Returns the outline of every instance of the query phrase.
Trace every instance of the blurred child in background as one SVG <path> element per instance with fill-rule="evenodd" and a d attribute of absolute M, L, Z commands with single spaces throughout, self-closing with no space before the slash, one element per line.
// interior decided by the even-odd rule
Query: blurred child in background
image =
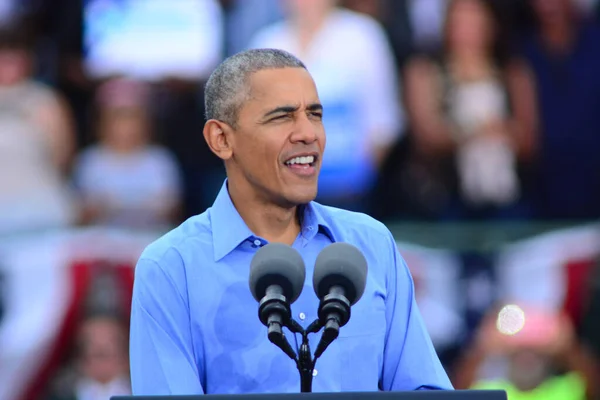
<path fill-rule="evenodd" d="M 131 388 L 128 372 L 128 344 L 127 331 L 120 318 L 111 314 L 99 314 L 90 316 L 84 319 L 78 329 L 75 361 L 71 368 L 55 386 L 48 400 L 105 400 L 113 396 L 131 394 Z"/>
<path fill-rule="evenodd" d="M 151 143 L 151 130 L 149 118 L 149 89 L 144 83 L 123 79 L 114 79 L 105 83 L 99 88 L 97 97 L 99 142 L 83 152 L 76 165 L 74 173 L 76 186 L 80 192 L 84 206 L 82 218 L 84 223 L 134 228 L 161 228 L 174 223 L 182 196 L 179 167 L 174 157 L 167 149 Z"/>

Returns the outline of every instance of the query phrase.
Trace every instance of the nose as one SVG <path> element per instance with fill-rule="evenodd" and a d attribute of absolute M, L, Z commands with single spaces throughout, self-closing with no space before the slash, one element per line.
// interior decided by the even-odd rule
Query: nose
<path fill-rule="evenodd" d="M 297 118 L 295 126 L 290 139 L 293 142 L 301 142 L 306 144 L 310 144 L 316 141 L 319 129 L 323 129 L 320 121 L 314 121 L 310 119 L 310 117 L 303 113 Z"/>

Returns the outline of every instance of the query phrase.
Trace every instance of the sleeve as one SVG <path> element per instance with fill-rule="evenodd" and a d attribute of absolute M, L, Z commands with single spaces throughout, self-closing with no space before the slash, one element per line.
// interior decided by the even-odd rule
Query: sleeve
<path fill-rule="evenodd" d="M 363 104 L 368 132 L 372 143 L 377 146 L 389 146 L 398 139 L 404 128 L 405 121 L 404 110 L 400 100 L 401 87 L 398 71 L 390 44 L 381 27 L 374 21 L 368 27 L 362 36 L 364 43 L 364 56 L 362 66 Z"/>
<path fill-rule="evenodd" d="M 73 184 L 77 190 L 83 194 L 88 194 L 94 188 L 93 182 L 98 182 L 94 178 L 95 171 L 97 168 L 97 163 L 94 156 L 94 149 L 86 149 L 77 157 L 74 163 L 72 178 Z"/>
<path fill-rule="evenodd" d="M 200 378 L 202 374 L 202 364 L 197 361 L 193 347 L 188 302 L 175 282 L 185 282 L 181 257 L 172 257 L 171 263 L 180 265 L 169 265 L 169 272 L 180 267 L 181 275 L 171 276 L 156 262 L 141 258 L 136 265 L 132 304 L 130 334 L 130 366 L 133 395 L 188 395 L 204 393 Z"/>
<path fill-rule="evenodd" d="M 386 315 L 387 327 L 385 344 L 382 381 L 381 385 L 384 391 L 399 391 L 429 389 L 452 390 L 453 387 L 438 357 L 420 314 L 414 295 L 414 284 L 407 266 L 397 248 L 394 238 L 389 232 L 391 251 L 390 269 L 387 280 L 388 292 L 386 303 Z"/>

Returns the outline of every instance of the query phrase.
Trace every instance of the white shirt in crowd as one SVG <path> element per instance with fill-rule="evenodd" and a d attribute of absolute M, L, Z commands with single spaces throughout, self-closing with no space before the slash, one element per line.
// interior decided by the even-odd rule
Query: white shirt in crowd
<path fill-rule="evenodd" d="M 293 26 L 286 20 L 261 29 L 251 41 L 250 48 L 276 48 L 285 50 L 299 57 L 306 65 L 316 83 L 320 99 L 324 107 L 324 124 L 327 136 L 327 142 L 319 184 L 319 196 L 332 197 L 365 193 L 372 184 L 376 175 L 376 168 L 371 150 L 376 146 L 388 146 L 394 142 L 402 131 L 404 120 L 403 110 L 399 101 L 399 82 L 391 48 L 382 27 L 371 17 L 341 8 L 330 13 L 323 26 L 313 39 L 307 51 L 301 54 Z"/>
<path fill-rule="evenodd" d="M 73 197 L 66 180 L 52 160 L 52 137 L 39 120 L 40 112 L 56 106 L 58 100 L 52 89 L 42 84 L 30 80 L 8 87 L 0 87 L 0 235 L 66 227 L 75 220 Z"/>
<path fill-rule="evenodd" d="M 87 379 L 83 379 L 78 382 L 75 389 L 76 400 L 105 400 L 109 399 L 113 396 L 127 396 L 131 395 L 131 386 L 128 380 L 124 378 L 118 378 L 105 384 Z"/>
<path fill-rule="evenodd" d="M 82 153 L 75 168 L 75 183 L 83 198 L 93 203 L 97 203 L 104 207 L 108 208 L 109 212 L 101 223 L 114 226 L 147 227 L 163 226 L 169 224 L 163 218 L 158 211 L 167 202 L 175 202 L 181 198 L 181 180 L 178 165 L 173 155 L 165 148 L 150 146 L 140 151 L 129 154 L 119 154 L 111 151 L 101 146 L 93 146 Z"/>

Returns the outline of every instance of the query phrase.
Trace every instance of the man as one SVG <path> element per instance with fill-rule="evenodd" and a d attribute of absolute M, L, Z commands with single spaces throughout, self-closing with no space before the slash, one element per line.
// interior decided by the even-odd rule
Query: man
<path fill-rule="evenodd" d="M 283 50 L 257 49 L 237 54 L 224 61 L 211 75 L 205 91 L 207 119 L 203 134 L 211 150 L 226 163 L 227 179 L 212 207 L 202 214 L 191 218 L 152 244 L 143 252 L 137 265 L 132 306 L 131 335 L 131 369 L 134 394 L 159 394 L 300 392 L 300 380 L 295 364 L 279 349 L 268 341 L 265 328 L 257 317 L 258 304 L 252 297 L 248 285 L 249 264 L 258 248 L 270 242 L 281 242 L 291 245 L 301 253 L 307 267 L 305 290 L 292 308 L 295 319 L 305 328 L 317 317 L 318 300 L 310 286 L 316 257 L 323 248 L 333 242 L 347 242 L 361 249 L 368 261 L 369 275 L 364 295 L 352 310 L 352 318 L 318 361 L 314 371 L 313 392 L 433 389 L 450 389 L 451 385 L 439 361 L 422 321 L 414 299 L 412 279 L 389 231 L 380 223 L 365 215 L 323 206 L 314 202 L 325 143 L 322 119 L 323 111 L 314 82 L 301 61 Z M 292 346 L 297 348 L 301 338 L 288 332 Z M 311 349 L 316 349 L 320 334 L 310 336 Z"/>

